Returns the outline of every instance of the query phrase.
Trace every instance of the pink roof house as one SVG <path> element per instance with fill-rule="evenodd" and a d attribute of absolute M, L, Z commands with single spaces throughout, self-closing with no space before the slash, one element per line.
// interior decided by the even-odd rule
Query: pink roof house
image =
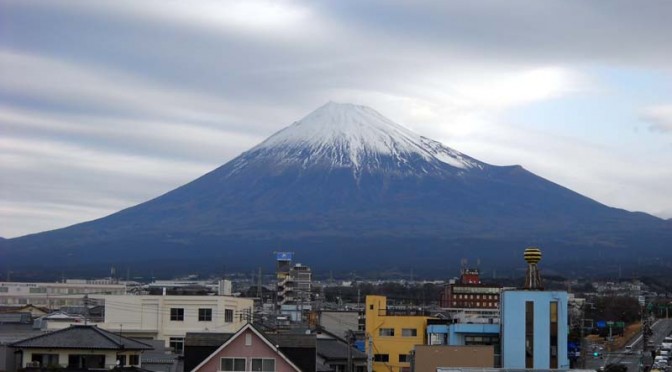
<path fill-rule="evenodd" d="M 301 370 L 293 363 L 267 338 L 253 326 L 248 323 L 239 330 L 212 354 L 190 372 L 207 372 L 230 371 L 238 372 L 253 371 L 276 372 L 301 372 Z"/>

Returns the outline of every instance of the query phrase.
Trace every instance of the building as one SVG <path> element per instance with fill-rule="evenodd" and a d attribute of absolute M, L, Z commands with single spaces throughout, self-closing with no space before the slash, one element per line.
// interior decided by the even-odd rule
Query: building
<path fill-rule="evenodd" d="M 232 334 L 212 335 L 214 334 L 189 335 L 189 344 L 185 358 L 185 371 L 199 372 L 222 371 L 245 371 L 314 372 L 316 364 L 316 347 L 314 335 L 269 335 L 265 334 L 254 326 L 248 323 Z M 192 343 L 196 348 L 196 359 L 208 348 L 214 348 L 213 352 L 203 359 L 194 368 L 190 367 L 196 360 L 192 355 Z"/>
<path fill-rule="evenodd" d="M 365 352 L 373 354 L 373 370 L 398 372 L 403 371 L 410 371 L 411 353 L 416 345 L 426 345 L 426 331 L 428 320 L 432 318 L 425 312 L 416 308 L 400 308 L 388 307 L 386 296 L 367 296 L 365 314 L 366 318 L 365 329 L 367 339 Z"/>
<path fill-rule="evenodd" d="M 20 361 L 19 366 L 29 368 L 39 368 L 44 367 L 56 369 L 63 368 L 80 370 L 99 369 L 110 369 L 116 367 L 141 367 L 141 355 L 144 351 L 153 349 L 150 345 L 106 331 L 95 326 L 87 325 L 76 325 L 57 331 L 43 334 L 12 343 L 10 347 L 15 349 Z"/>
<path fill-rule="evenodd" d="M 415 347 L 414 360 L 414 369 L 417 371 L 437 371 L 438 368 L 444 367 L 452 367 L 485 368 L 492 369 L 495 367 L 494 362 L 494 350 L 493 346 L 438 346 L 420 345 Z"/>
<path fill-rule="evenodd" d="M 446 285 L 442 294 L 440 305 L 442 308 L 453 309 L 489 309 L 491 310 L 498 309 L 501 287 L 497 286 L 483 284 L 480 279 L 480 275 L 478 269 L 472 269 L 462 268 L 459 280 Z"/>
<path fill-rule="evenodd" d="M 277 268 L 277 306 L 288 305 L 296 305 L 309 304 L 311 300 L 312 280 L 312 273 L 310 267 L 298 263 L 292 266 L 292 261 L 293 253 L 289 252 L 281 252 L 276 254 Z"/>
<path fill-rule="evenodd" d="M 331 333 L 343 338 L 351 331 L 356 332 L 364 331 L 365 324 L 363 323 L 364 317 L 360 315 L 360 311 L 337 311 L 321 310 L 317 312 L 317 322 L 321 328 Z"/>
<path fill-rule="evenodd" d="M 176 296 L 128 295 L 126 296 L 91 296 L 96 300 L 104 303 L 105 309 L 104 322 L 98 324 L 101 328 L 131 337 L 149 339 L 165 340 L 165 345 L 174 349 L 176 353 L 182 354 L 184 345 L 184 338 L 187 332 L 233 332 L 252 319 L 253 300 L 228 296 Z M 71 323 L 53 323 L 49 322 L 46 328 L 51 329 L 66 327 Z"/>
<path fill-rule="evenodd" d="M 512 369 L 532 368 L 537 369 L 566 369 L 570 368 L 567 353 L 568 315 L 568 296 L 566 291 L 544 291 L 537 265 L 541 258 L 541 252 L 535 248 L 528 248 L 525 252 L 525 258 L 528 264 L 524 290 L 503 290 L 501 299 L 502 325 L 501 335 L 502 345 L 502 367 Z"/>
<path fill-rule="evenodd" d="M 109 280 L 99 281 L 68 280 L 63 283 L 34 283 L 12 282 L 0 282 L 0 306 L 23 306 L 31 304 L 49 309 L 59 309 L 65 306 L 83 306 L 85 301 L 84 295 L 122 295 L 126 294 L 126 286 L 122 284 L 114 284 Z"/>

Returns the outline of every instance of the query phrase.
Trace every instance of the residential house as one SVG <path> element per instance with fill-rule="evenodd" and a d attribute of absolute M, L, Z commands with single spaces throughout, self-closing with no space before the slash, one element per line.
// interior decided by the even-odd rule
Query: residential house
<path fill-rule="evenodd" d="M 150 345 L 106 331 L 96 326 L 88 325 L 76 325 L 68 328 L 43 334 L 12 343 L 8 345 L 16 350 L 22 367 L 47 367 L 75 369 L 108 369 L 116 367 L 141 367 L 140 357 L 143 351 L 153 349 Z"/>
<path fill-rule="evenodd" d="M 190 371 L 197 372 L 240 371 L 298 372 L 303 371 L 286 356 L 275 343 L 252 325 L 248 323 L 230 337 L 209 356 L 193 369 Z"/>
<path fill-rule="evenodd" d="M 268 333 L 255 326 L 249 325 L 258 333 L 262 335 L 268 340 L 301 371 L 308 372 L 312 372 L 316 371 L 317 360 L 316 351 L 316 336 L 311 334 L 275 333 Z M 184 363 L 184 370 L 189 371 L 193 370 L 222 346 L 238 333 L 187 333 L 185 340 Z"/>

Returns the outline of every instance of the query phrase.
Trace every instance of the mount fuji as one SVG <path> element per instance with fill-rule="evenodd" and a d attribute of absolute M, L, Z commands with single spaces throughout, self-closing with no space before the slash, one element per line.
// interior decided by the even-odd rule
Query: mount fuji
<path fill-rule="evenodd" d="M 315 267 L 339 270 L 417 267 L 435 270 L 456 266 L 462 257 L 502 263 L 520 262 L 520 253 L 530 243 L 542 246 L 545 258 L 557 262 L 625 261 L 643 253 L 669 256 L 672 231 L 668 222 L 650 215 L 608 207 L 538 176 L 519 166 L 493 166 L 414 133 L 386 118 L 371 108 L 349 104 L 328 103 L 210 173 L 159 197 L 97 220 L 0 242 L 0 259 L 46 266 L 65 256 L 72 265 L 133 262 L 148 264 L 167 262 L 208 266 L 251 268 L 272 261 L 271 251 L 288 250 Z"/>

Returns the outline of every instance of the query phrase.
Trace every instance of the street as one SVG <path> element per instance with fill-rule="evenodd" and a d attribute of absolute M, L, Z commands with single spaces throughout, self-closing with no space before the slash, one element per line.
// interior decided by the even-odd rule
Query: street
<path fill-rule="evenodd" d="M 641 334 L 626 346 L 632 346 L 632 351 L 628 353 L 625 349 L 611 352 L 604 352 L 602 358 L 592 356 L 592 353 L 587 355 L 586 366 L 587 369 L 597 369 L 608 364 L 625 364 L 628 368 L 628 372 L 639 372 L 640 368 L 640 363 L 643 344 Z M 672 319 L 660 319 L 655 321 L 652 327 L 653 334 L 650 339 L 656 347 L 660 345 L 665 337 L 672 332 Z"/>

